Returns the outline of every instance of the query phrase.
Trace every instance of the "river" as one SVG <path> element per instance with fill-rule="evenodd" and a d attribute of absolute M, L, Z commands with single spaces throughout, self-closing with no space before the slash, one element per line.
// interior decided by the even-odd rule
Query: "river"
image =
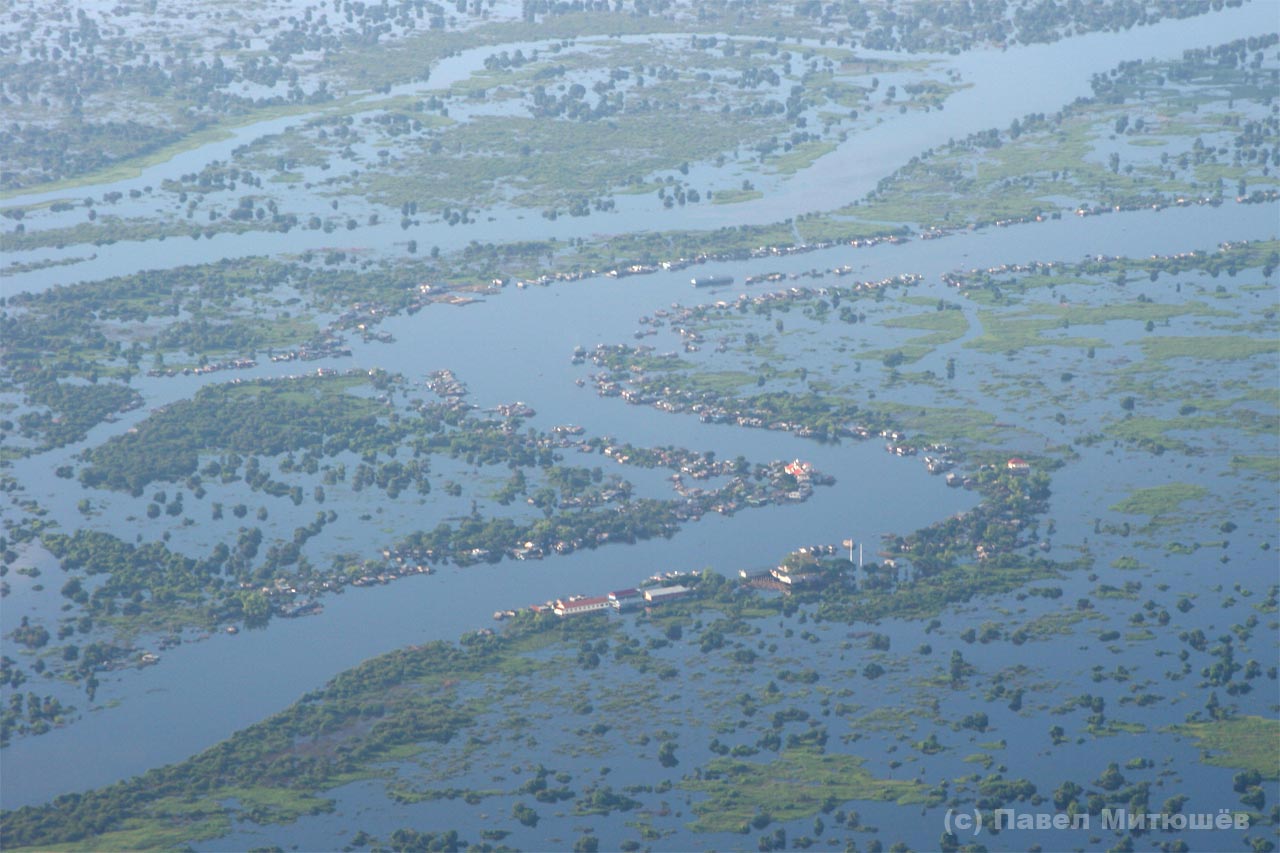
<path fill-rule="evenodd" d="M 33 262 L 96 255 L 92 261 L 10 275 L 0 285 L 5 292 L 36 291 L 55 284 L 129 274 L 140 269 L 212 262 L 227 258 L 294 253 L 342 246 L 401 256 L 408 239 L 449 252 L 473 242 L 501 242 L 518 233 L 522 239 L 574 239 L 649 230 L 711 229 L 725 225 L 765 224 L 854 202 L 913 156 L 978 131 L 1006 127 L 1031 112 L 1049 112 L 1090 93 L 1091 76 L 1132 58 L 1173 58 L 1187 50 L 1263 33 L 1275 27 L 1274 5 L 1258 2 L 1196 18 L 1169 21 L 1120 33 L 1096 33 L 1049 44 L 968 53 L 957 56 L 914 54 L 909 59 L 930 60 L 960 72 L 962 82 L 973 84 L 949 97 L 943 110 L 913 111 L 859 132 L 813 166 L 789 177 L 758 178 L 765 198 L 733 205 L 689 204 L 664 211 L 650 195 L 615 195 L 616 212 L 580 218 L 562 216 L 553 222 L 524 209 L 498 208 L 477 214 L 473 225 L 452 227 L 437 224 L 403 231 L 394 215 L 352 233 L 294 230 L 288 233 L 253 232 L 194 240 L 173 236 L 163 243 L 127 241 L 97 247 L 71 246 L 10 253 L 10 261 Z M 125 193 L 197 171 L 212 160 L 226 160 L 236 147 L 306 121 L 316 112 L 256 123 L 233 131 L 233 136 L 148 168 L 141 177 L 64 192 L 31 194 L 6 200 L 5 207 L 115 192 Z M 484 58 L 503 48 L 496 46 L 469 50 L 442 61 L 427 83 L 395 90 L 400 94 L 435 92 L 483 68 Z M 869 57 L 902 58 L 894 54 L 860 50 Z M 509 46 L 532 49 L 542 43 L 523 43 Z"/>
<path fill-rule="evenodd" d="M 499 295 L 465 308 L 438 306 L 384 323 L 398 343 L 356 345 L 354 357 L 331 366 L 381 366 L 414 377 L 447 366 L 469 383 L 480 406 L 521 398 L 539 409 L 538 426 L 569 422 L 644 444 L 672 443 L 757 459 L 805 457 L 838 477 L 836 488 L 819 491 L 807 505 L 747 511 L 733 519 L 708 518 L 667 540 L 607 548 L 539 562 L 460 568 L 330 597 L 322 617 L 274 622 L 266 629 L 184 645 L 166 652 L 161 666 L 104 677 L 98 702 L 121 705 L 96 710 L 68 728 L 21 740 L 5 750 L 0 790 L 6 809 L 41 802 L 62 793 L 93 788 L 193 754 L 287 704 L 358 661 L 391 649 L 487 626 L 493 609 L 632 584 L 658 570 L 755 567 L 802 543 L 834 541 L 847 534 L 871 541 L 883 531 L 907 532 L 972 504 L 972 495 L 947 490 L 918 464 L 892 458 L 873 443 L 821 446 L 784 434 L 715 426 L 601 399 L 574 385 L 568 357 L 573 346 L 627 340 L 638 316 L 672 300 L 691 303 L 710 297 L 689 288 L 687 272 L 616 280 L 601 278 Z M 1132 56 L 1162 55 L 1255 33 L 1273 25 L 1270 5 L 1256 2 L 1238 10 L 1111 35 L 1086 36 L 1052 45 L 947 57 L 975 87 L 953 97 L 942 112 L 915 114 L 893 128 L 860 135 L 814 168 L 782 183 L 769 202 L 723 209 L 685 207 L 663 227 L 708 227 L 725 223 L 705 217 L 732 215 L 735 222 L 764 222 L 857 198 L 913 153 L 1088 93 L 1088 77 Z M 938 275 L 951 269 L 1039 259 L 1073 260 L 1087 254 L 1141 255 L 1213 248 L 1221 240 L 1272 238 L 1276 230 L 1275 206 L 1222 206 L 1062 220 L 864 250 L 842 247 L 764 262 L 769 270 L 797 271 L 852 263 L 866 280 L 909 271 L 926 275 L 925 296 L 939 293 Z M 47 287 L 56 283 L 247 255 L 275 254 L 335 243 L 334 235 L 294 233 L 100 246 L 93 264 L 35 271 L 5 279 L 4 292 Z M 100 427 L 81 445 L 14 465 L 30 494 L 70 528 L 82 523 L 73 507 L 80 494 L 46 475 L 63 458 L 127 429 L 142 413 Z M 491 222 L 457 233 L 456 243 L 519 233 L 531 238 L 588 236 L 603 227 L 599 220 Z M 5 605 L 7 623 L 26 613 L 47 613 L 57 600 L 58 571 L 46 569 L 44 596 L 19 583 Z M 202 385 L 228 376 L 137 380 L 149 407 L 189 396 Z M 155 167 L 145 180 L 153 183 L 221 155 L 227 141 Z M 378 226 L 357 233 L 360 244 L 384 250 L 403 236 L 398 227 Z M 354 512 L 342 512 L 343 535 L 385 541 L 381 532 L 361 528 Z M 762 263 L 717 264 L 706 270 L 741 277 L 762 270 Z M 297 367 L 264 364 L 243 376 L 281 375 Z M 122 520 L 109 511 L 91 523 L 109 529 Z M 622 196 L 623 213 L 608 226 L 631 222 Z M 35 252 L 14 256 L 22 260 L 59 255 Z M 94 192 L 133 186 L 126 181 Z"/>

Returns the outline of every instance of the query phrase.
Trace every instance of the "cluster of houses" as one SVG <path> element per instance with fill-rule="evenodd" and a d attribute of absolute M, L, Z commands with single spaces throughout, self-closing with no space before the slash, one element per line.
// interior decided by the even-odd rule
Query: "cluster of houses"
<path fill-rule="evenodd" d="M 712 313 L 736 312 L 747 307 L 762 307 L 786 302 L 824 298 L 836 295 L 848 296 L 895 287 L 910 287 L 920 283 L 924 277 L 918 274 L 901 274 L 876 281 L 863 281 L 855 284 L 837 286 L 834 290 L 829 287 L 809 287 L 793 286 L 786 289 L 752 295 L 740 293 L 734 300 L 719 300 L 707 304 L 687 307 L 675 306 L 670 316 L 672 322 L 687 322 L 704 319 Z M 830 271 L 838 275 L 844 275 L 845 266 Z"/>
<path fill-rule="evenodd" d="M 583 535 L 551 541 L 518 540 L 502 548 L 501 553 L 513 559 L 524 561 L 542 559 L 552 554 L 566 555 L 578 550 L 605 544 L 611 539 L 609 531 L 587 531 Z M 441 564 L 450 562 L 463 566 L 490 561 L 495 554 L 491 549 L 479 547 L 439 553 L 435 548 L 405 548 L 399 552 L 411 560 L 421 562 L 426 573 L 432 572 L 425 563 Z M 672 512 L 673 520 L 659 526 L 656 531 L 660 534 L 674 532 L 679 522 L 700 517 L 704 510 L 697 504 L 678 508 Z M 570 498 L 561 503 L 571 505 L 592 506 L 618 499 L 623 492 L 605 488 L 599 495 L 588 500 Z M 390 571 L 382 571 L 368 583 L 385 582 L 397 576 Z"/>
<path fill-rule="evenodd" d="M 1005 464 L 1005 470 L 1018 475 L 1024 475 L 1031 472 L 1031 464 L 1019 457 L 1011 457 Z M 946 485 L 953 487 L 973 488 L 974 484 L 972 478 L 951 472 L 946 475 Z"/>
<path fill-rule="evenodd" d="M 702 263 L 749 260 L 770 257 L 781 257 L 826 249 L 845 243 L 854 248 L 864 248 L 886 243 L 898 244 L 910 241 L 906 236 L 897 234 L 872 237 L 857 238 L 846 241 L 820 241 L 812 243 L 760 246 L 753 249 L 714 253 L 701 253 L 690 258 L 683 257 L 652 264 L 632 264 L 608 270 L 604 274 L 616 278 L 662 271 L 678 271 Z"/>
<path fill-rule="evenodd" d="M 326 358 L 349 357 L 353 354 L 351 350 L 343 345 L 345 341 L 339 337 L 327 337 L 304 344 L 297 348 L 279 353 L 272 353 L 270 357 L 272 362 L 309 361 Z"/>
<path fill-rule="evenodd" d="M 192 367 L 150 368 L 146 375 L 150 377 L 165 377 L 203 375 L 226 370 L 254 368 L 258 363 L 253 359 L 247 358 L 235 358 Z"/>
<path fill-rule="evenodd" d="M 811 463 L 795 460 L 789 463 L 774 461 L 764 467 L 765 482 L 757 482 L 740 475 L 735 476 L 727 485 L 714 491 L 686 485 L 683 480 L 686 475 L 696 479 L 704 479 L 716 473 L 724 473 L 724 466 L 720 463 L 715 464 L 696 462 L 691 466 L 682 466 L 681 471 L 671 477 L 675 491 L 687 500 L 690 506 L 701 507 L 725 515 L 731 515 L 744 506 L 759 506 L 803 502 L 813 494 L 814 485 L 834 485 L 835 478 L 814 469 Z M 789 475 L 793 481 L 788 481 L 783 475 Z"/>
<path fill-rule="evenodd" d="M 723 488 L 714 490 L 685 485 L 682 474 L 676 474 L 672 476 L 674 490 L 686 500 L 686 506 L 677 509 L 677 516 L 686 515 L 690 518 L 699 518 L 706 510 L 724 515 L 732 515 L 744 506 L 762 506 L 772 503 L 777 504 L 805 501 L 812 493 L 812 486 L 807 483 L 798 484 L 794 489 L 785 488 L 784 484 L 773 482 L 767 487 L 751 483 L 741 476 L 735 477 Z"/>
<path fill-rule="evenodd" d="M 944 444 L 932 443 L 920 448 L 907 442 L 905 435 L 899 431 L 885 428 L 879 432 L 880 437 L 887 439 L 885 451 L 899 457 L 916 456 L 923 450 L 924 454 L 922 459 L 929 473 L 937 475 L 948 472 L 955 467 L 956 461 L 952 448 Z M 854 432 L 855 436 L 861 438 L 869 437 L 869 430 L 863 427 L 855 427 Z M 947 481 L 951 484 L 951 478 Z"/>
<path fill-rule="evenodd" d="M 676 334 L 680 336 L 685 352 L 697 352 L 704 341 L 703 334 L 687 325 L 677 325 L 704 318 L 711 311 L 725 312 L 749 306 L 760 307 L 792 301 L 831 296 L 834 292 L 827 287 L 815 288 L 793 286 L 788 289 L 753 295 L 741 294 L 734 300 L 719 300 L 713 303 L 687 307 L 674 303 L 671 310 L 661 309 L 639 318 L 639 325 L 651 327 L 634 332 L 635 339 L 656 335 L 656 330 L 670 323 Z M 806 272 L 785 274 L 779 272 L 747 277 L 746 283 L 773 282 L 804 277 L 820 278 L 829 273 L 839 276 L 849 275 L 854 270 L 849 264 L 826 271 L 812 270 Z M 908 274 L 884 279 L 876 282 L 863 282 L 848 288 L 849 293 L 869 291 L 887 287 L 914 285 L 923 279 L 920 275 Z M 590 356 L 597 365 L 601 364 L 602 357 L 626 348 L 599 344 L 591 355 L 581 346 L 576 347 L 571 358 L 573 364 L 581 364 Z M 603 386 L 597 386 L 603 396 L 626 396 L 616 382 L 606 381 Z M 652 352 L 652 348 L 637 348 L 636 352 Z M 716 351 L 725 351 L 722 345 Z"/>
<path fill-rule="evenodd" d="M 116 411 L 107 413 L 103 418 L 104 421 L 114 423 L 119 419 L 118 415 L 140 408 L 143 404 L 143 399 L 139 396 L 135 396 L 121 404 Z M 61 416 L 56 416 L 50 421 L 53 423 L 62 423 Z"/>
<path fill-rule="evenodd" d="M 613 278 L 621 278 L 636 275 L 652 274 L 664 268 L 664 265 L 654 264 L 645 264 L 637 263 L 614 268 L 606 271 L 605 276 Z M 677 269 L 680 267 L 670 266 L 666 269 Z M 679 263 L 677 262 L 667 262 L 670 263 Z"/>
<path fill-rule="evenodd" d="M 598 274 L 595 269 L 570 272 L 547 273 L 531 279 L 516 279 L 514 282 L 517 288 L 522 289 L 531 286 L 548 286 L 554 282 L 576 281 L 594 276 Z"/>
<path fill-rule="evenodd" d="M 1035 261 L 1023 264 L 1004 264 L 983 269 L 973 268 L 966 271 L 951 271 L 942 275 L 942 282 L 950 287 L 964 288 L 983 283 L 979 279 L 984 276 L 995 276 L 1009 274 L 1040 274 L 1051 273 L 1055 268 L 1063 266 L 1063 263 Z M 1205 252 L 1194 250 L 1167 255 L 1151 254 L 1148 260 L 1160 262 L 1194 260 L 1205 256 Z M 1108 264 L 1125 260 L 1118 256 L 1108 255 L 1087 255 L 1085 259 L 1086 263 Z M 1224 252 L 1246 247 L 1250 243 L 1245 241 L 1219 243 L 1219 249 Z"/>
<path fill-rule="evenodd" d="M 504 417 L 522 417 L 520 418 L 532 417 L 536 415 L 536 411 L 531 407 L 522 401 L 518 401 L 511 403 L 502 403 L 497 405 L 494 410 Z"/>
<path fill-rule="evenodd" d="M 339 329 L 357 328 L 363 331 L 379 322 L 394 313 L 391 309 L 376 302 L 365 302 L 361 301 L 352 304 L 350 308 L 336 317 L 330 325 L 330 328 Z"/>
<path fill-rule="evenodd" d="M 1241 195 L 1236 197 L 1235 202 L 1243 204 L 1254 204 L 1272 202 L 1280 199 L 1280 191 L 1272 190 L 1255 190 L 1247 195 Z"/>
<path fill-rule="evenodd" d="M 465 402 L 464 398 L 469 394 L 469 390 L 465 384 L 457 378 L 451 370 L 443 369 L 430 372 L 425 381 L 426 387 L 433 393 L 442 399 L 448 408 L 454 410 L 466 410 L 474 407 L 470 404 Z"/>
<path fill-rule="evenodd" d="M 766 273 L 750 275 L 744 279 L 745 284 L 770 283 L 775 283 L 787 280 L 795 281 L 801 278 L 809 278 L 820 279 L 830 274 L 840 278 L 854 273 L 854 267 L 848 263 L 825 270 L 812 269 L 807 271 L 787 273 L 776 271 Z"/>
<path fill-rule="evenodd" d="M 695 265 L 711 262 L 727 262 L 786 256 L 827 249 L 839 245 L 847 245 L 854 248 L 866 248 L 885 243 L 895 244 L 909 242 L 909 238 L 901 234 L 856 238 L 845 241 L 820 241 L 812 243 L 781 245 L 767 245 L 754 248 L 714 253 L 700 253 L 690 257 L 684 257 L 653 263 L 638 263 L 626 264 L 603 271 L 604 275 L 615 278 L 683 270 Z M 545 286 L 557 281 L 574 281 L 600 274 L 599 270 L 592 269 L 572 272 L 549 273 L 531 279 L 515 279 L 514 284 L 521 289 L 531 286 Z M 499 284 L 506 284 L 501 280 L 494 280 Z"/>
<path fill-rule="evenodd" d="M 969 278 L 983 274 L 989 275 L 1014 274 L 1032 274 L 1049 273 L 1059 264 L 1052 262 L 1044 262 L 1034 261 L 1026 264 L 1004 264 L 980 270 L 976 268 L 971 269 L 966 272 L 949 272 L 942 275 L 942 282 L 950 287 L 961 288 L 970 284 Z"/>
<path fill-rule="evenodd" d="M 381 343 L 393 343 L 395 340 L 394 336 L 388 331 L 377 331 L 363 324 L 359 324 L 356 328 L 360 333 L 363 341 L 367 343 L 371 341 L 375 341 Z"/>
<path fill-rule="evenodd" d="M 630 404 L 647 405 L 672 413 L 694 413 L 705 423 L 730 423 L 745 427 L 794 432 L 801 437 L 816 437 L 816 431 L 803 424 L 785 420 L 769 420 L 760 412 L 727 406 L 705 399 L 695 399 L 691 392 L 665 387 L 660 396 L 625 386 L 614 378 L 616 370 L 642 378 L 645 372 L 639 359 L 652 357 L 653 347 L 599 344 L 590 355 L 595 365 L 612 368 L 591 375 L 600 396 L 618 396 Z M 931 474 L 945 474 L 957 465 L 953 450 L 944 444 L 930 444 L 924 447 L 924 464 Z M 916 456 L 920 449 L 906 440 L 906 436 L 898 430 L 882 429 L 877 435 L 887 439 L 886 451 L 901 457 Z M 867 439 L 878 433 L 869 426 L 849 422 L 836 429 L 838 437 Z M 677 309 L 675 313 L 660 311 L 651 322 L 685 320 L 693 309 Z M 968 485 L 965 479 L 949 473 L 948 486 Z M 917 276 L 897 277 L 908 280 L 894 283 L 915 283 Z M 580 347 L 575 353 L 575 362 L 584 351 Z M 804 480 L 809 480 L 812 472 L 806 470 Z M 791 466 L 786 466 L 785 473 L 792 474 Z M 752 299 L 768 299 L 772 294 Z M 643 316 L 642 322 L 651 319 Z M 739 297 L 739 302 L 749 297 Z"/>
<path fill-rule="evenodd" d="M 739 575 L 749 587 L 787 592 L 804 587 L 823 586 L 839 574 L 823 567 L 819 563 L 820 558 L 836 555 L 836 545 L 808 545 L 797 549 L 785 560 L 772 568 L 754 571 L 745 569 L 739 571 Z M 852 540 L 846 540 L 848 545 L 852 545 Z"/>
<path fill-rule="evenodd" d="M 966 225 L 949 227 L 931 226 L 920 233 L 920 238 L 924 240 L 938 239 L 962 231 L 975 231 L 991 225 L 998 227 L 1009 227 L 1014 225 L 1044 222 L 1048 219 L 1061 219 L 1061 213 L 1055 212 L 1048 215 L 1036 214 L 999 218 L 991 221 L 981 220 Z"/>
<path fill-rule="evenodd" d="M 318 613 L 323 609 L 316 597 L 328 592 L 336 591 L 346 586 L 363 587 L 387 584 L 396 579 L 413 575 L 428 575 L 433 573 L 433 569 L 421 561 L 421 557 L 408 549 L 396 548 L 384 548 L 381 553 L 382 560 L 368 559 L 352 569 L 316 574 L 306 578 L 280 576 L 267 586 L 245 581 L 240 584 L 241 589 L 260 593 L 269 601 L 273 616 L 291 618 Z"/>
<path fill-rule="evenodd" d="M 1092 216 L 1114 212 L 1129 211 L 1142 209 L 1161 210 L 1168 205 L 1164 202 L 1152 202 L 1150 203 L 1138 203 L 1107 205 L 1082 205 L 1074 211 L 1077 216 Z M 1178 196 L 1167 203 L 1177 207 L 1202 206 L 1219 207 L 1224 200 L 1219 196 L 1202 196 L 1198 197 Z M 1264 203 L 1280 199 L 1280 192 L 1273 190 L 1256 190 L 1250 194 L 1235 196 L 1235 203 L 1242 204 Z"/>
<path fill-rule="evenodd" d="M 930 474 L 941 474 L 949 471 L 955 465 L 955 461 L 948 455 L 950 449 L 945 445 L 931 445 L 930 450 L 923 458 L 926 468 Z"/>
<path fill-rule="evenodd" d="M 1121 204 L 1106 204 L 1080 205 L 1072 211 L 1078 217 L 1098 216 L 1115 212 L 1135 211 L 1147 209 L 1159 211 L 1170 205 L 1178 207 L 1201 206 L 1221 206 L 1223 199 L 1217 196 L 1202 196 L 1198 197 L 1178 196 L 1165 201 L 1132 202 Z M 1038 223 L 1053 219 L 1061 219 L 1061 213 L 1056 211 L 1049 214 L 1032 214 L 971 223 L 963 226 L 949 227 L 933 226 L 921 232 L 919 236 L 926 240 L 941 238 L 962 230 L 977 230 L 988 226 L 1007 227 L 1020 224 Z M 1256 190 L 1246 195 L 1240 195 L 1235 198 L 1236 203 L 1243 204 L 1265 203 L 1280 199 L 1280 193 L 1275 190 Z"/>
<path fill-rule="evenodd" d="M 801 437 L 818 437 L 820 432 L 805 424 L 797 421 L 772 419 L 766 411 L 725 405 L 717 400 L 711 392 L 697 393 L 677 388 L 663 387 L 660 394 L 650 393 L 635 387 L 627 387 L 615 378 L 615 372 L 601 371 L 590 375 L 600 397 L 619 397 L 632 405 L 649 405 L 664 412 L 697 414 L 703 423 L 727 423 L 743 427 L 792 432 Z M 632 348 L 621 345 L 598 345 L 592 357 L 600 365 L 613 364 L 612 371 L 626 371 L 634 377 L 643 377 L 644 372 L 639 364 L 618 363 L 617 356 L 647 357 L 654 349 L 643 346 Z M 854 423 L 847 423 L 835 428 L 836 437 L 868 438 L 876 433 L 872 428 Z M 914 447 L 908 453 L 905 449 L 897 455 L 915 455 Z"/>

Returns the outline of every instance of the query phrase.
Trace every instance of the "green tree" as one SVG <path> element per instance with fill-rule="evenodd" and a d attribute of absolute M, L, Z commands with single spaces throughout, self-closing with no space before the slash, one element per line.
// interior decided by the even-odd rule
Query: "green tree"
<path fill-rule="evenodd" d="M 246 590 L 239 593 L 239 598 L 247 625 L 258 626 L 265 624 L 270 619 L 270 604 L 267 598 L 260 591 Z"/>

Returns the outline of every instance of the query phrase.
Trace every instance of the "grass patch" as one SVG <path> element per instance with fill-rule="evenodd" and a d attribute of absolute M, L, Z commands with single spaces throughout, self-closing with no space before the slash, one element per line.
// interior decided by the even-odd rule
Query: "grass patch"
<path fill-rule="evenodd" d="M 1130 416 L 1108 425 L 1104 430 L 1107 434 L 1123 441 L 1134 442 L 1149 449 L 1186 452 L 1190 449 L 1187 443 L 1170 435 L 1175 432 L 1191 432 L 1204 433 L 1207 439 L 1217 438 L 1220 443 L 1224 442 L 1223 434 L 1233 429 L 1256 435 L 1274 435 L 1280 422 L 1280 418 L 1248 409 L 1234 408 L 1228 412 L 1212 415 L 1165 418 L 1149 416 Z"/>
<path fill-rule="evenodd" d="M 709 763 L 699 780 L 686 779 L 680 785 L 687 790 L 703 792 L 709 796 L 692 807 L 698 818 L 690 827 L 699 832 L 748 831 L 753 818 L 765 812 L 775 821 L 783 822 L 815 815 L 829 798 L 839 802 L 858 800 L 886 801 L 907 804 L 924 802 L 927 788 L 913 781 L 877 779 L 862 767 L 863 760 L 849 755 L 825 754 L 809 749 L 784 750 L 775 761 L 765 764 L 720 758 Z"/>
<path fill-rule="evenodd" d="M 1272 481 L 1280 480 L 1280 457 L 1268 455 L 1264 456 L 1236 455 L 1232 457 L 1231 464 L 1233 471 L 1256 471 Z"/>
<path fill-rule="evenodd" d="M 396 206 L 413 201 L 428 207 L 451 203 L 471 206 L 506 201 L 521 207 L 561 206 L 604 195 L 661 170 L 675 168 L 683 162 L 705 160 L 774 128 L 768 121 L 740 117 L 730 121 L 710 113 L 688 112 L 675 121 L 663 114 L 620 115 L 610 122 L 556 122 L 522 116 L 484 116 L 444 129 L 435 137 L 405 143 L 392 171 L 371 169 L 355 181 L 355 191 L 380 203 Z M 445 155 L 432 151 L 435 144 Z"/>
<path fill-rule="evenodd" d="M 1048 334 L 1054 330 L 1068 330 L 1075 326 L 1088 326 L 1120 321 L 1143 322 L 1160 322 L 1179 316 L 1224 316 L 1219 312 L 1200 303 L 1181 305 L 1139 302 L 1097 306 L 1052 304 L 1035 305 L 1015 314 L 1003 315 L 985 311 L 980 313 L 984 334 L 967 345 L 973 348 L 988 352 L 1001 352 L 1037 346 L 1106 347 L 1106 342 L 1098 339 Z M 1198 338 L 1157 338 L 1143 341 L 1143 346 L 1163 340 L 1202 340 Z"/>
<path fill-rule="evenodd" d="M 1180 358 L 1219 360 L 1235 360 L 1248 358 L 1261 354 L 1280 354 L 1280 341 L 1273 338 L 1257 338 L 1238 336 L 1209 336 L 1205 337 L 1160 337 L 1142 340 L 1140 344 L 1148 360 L 1157 361 Z"/>
<path fill-rule="evenodd" d="M 1102 615 L 1087 611 L 1071 610 L 1043 614 L 1029 621 L 1021 627 L 1020 632 L 1025 634 L 1032 638 L 1045 638 L 1072 634 L 1076 624 L 1087 619 L 1102 619 Z"/>
<path fill-rule="evenodd" d="M 1174 731 L 1193 737 L 1203 752 L 1202 761 L 1207 764 L 1244 770 L 1255 770 L 1267 779 L 1280 779 L 1280 720 L 1263 718 L 1258 716 L 1245 716 L 1224 720 L 1186 724 L 1174 727 Z"/>
<path fill-rule="evenodd" d="M 963 443 L 973 446 L 1001 446 L 1007 434 L 991 413 L 970 408 L 931 407 L 924 408 L 886 401 L 879 401 L 876 408 L 891 416 L 914 434 L 917 441 L 938 441 L 946 443 Z"/>
<path fill-rule="evenodd" d="M 1101 726 L 1089 726 L 1087 730 L 1096 737 L 1108 737 L 1123 734 L 1143 734 L 1148 730 L 1144 724 L 1113 720 Z"/>
<path fill-rule="evenodd" d="M 124 851 L 186 848 L 192 842 L 216 838 L 230 832 L 231 822 L 224 814 L 206 819 L 192 822 L 182 827 L 171 827 L 156 819 L 130 819 L 124 822 L 127 828 L 96 835 L 83 841 L 57 845 L 57 849 L 69 853 L 98 853 L 102 851 Z M 30 850 L 49 849 L 43 847 L 14 848 L 14 850 Z"/>
<path fill-rule="evenodd" d="M 280 787 L 257 786 L 225 789 L 211 798 L 219 801 L 233 799 L 237 801 L 240 810 L 266 822 L 277 823 L 290 822 L 302 816 L 319 813 L 332 809 L 332 802 L 298 790 Z"/>
<path fill-rule="evenodd" d="M 734 190 L 715 190 L 712 200 L 714 204 L 732 204 L 755 200 L 763 197 L 764 195 L 762 191 L 754 189 L 738 189 Z"/>
<path fill-rule="evenodd" d="M 934 311 L 886 319 L 882 323 L 883 327 L 927 330 L 933 333 L 911 338 L 898 347 L 860 353 L 857 357 L 881 359 L 893 352 L 901 352 L 905 363 L 912 363 L 932 353 L 936 347 L 950 343 L 964 336 L 969 328 L 968 318 L 961 312 L 953 310 Z"/>
<path fill-rule="evenodd" d="M 86 841 L 58 845 L 58 850 L 83 851 L 174 849 L 187 847 L 192 842 L 217 838 L 232 830 L 230 814 L 237 810 L 248 815 L 256 823 L 287 823 L 302 817 L 331 810 L 333 802 L 293 789 L 260 786 L 223 788 L 206 797 L 193 800 L 177 797 L 165 797 L 149 805 L 146 815 L 125 820 L 123 829 L 94 836 Z M 234 799 L 235 807 L 228 805 Z"/>
<path fill-rule="evenodd" d="M 992 353 L 1009 352 L 1025 348 L 1055 346 L 1081 348 L 1095 347 L 1100 349 L 1108 344 L 1103 339 L 1069 336 L 1047 337 L 1043 334 L 1049 330 L 1067 328 L 1062 319 L 1026 316 L 1003 316 L 990 311 L 983 311 L 978 315 L 983 329 L 982 335 L 966 343 L 966 347 Z"/>
<path fill-rule="evenodd" d="M 968 321 L 962 312 L 953 310 L 934 311 L 889 318 L 882 322 L 883 327 L 919 329 L 950 333 L 957 337 L 965 332 L 968 327 Z"/>
<path fill-rule="evenodd" d="M 784 175 L 792 175 L 807 168 L 822 157 L 836 150 L 837 144 L 833 142 L 823 141 L 812 141 L 796 146 L 790 151 L 772 160 L 770 164 L 775 171 Z"/>
<path fill-rule="evenodd" d="M 1128 514 L 1149 516 L 1152 523 L 1179 510 L 1184 503 L 1201 499 L 1208 495 L 1208 490 L 1200 485 L 1184 483 L 1170 483 L 1136 490 L 1128 497 L 1111 507 L 1112 511 Z"/>

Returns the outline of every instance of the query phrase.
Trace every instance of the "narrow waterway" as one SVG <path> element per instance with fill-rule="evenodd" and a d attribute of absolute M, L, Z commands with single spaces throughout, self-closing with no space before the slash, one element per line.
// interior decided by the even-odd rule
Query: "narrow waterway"
<path fill-rule="evenodd" d="M 907 55 L 912 59 L 930 59 L 960 72 L 962 81 L 973 85 L 950 96 L 942 110 L 914 111 L 855 133 L 835 151 L 791 177 L 756 180 L 766 191 L 763 199 L 730 205 L 694 204 L 655 210 L 650 195 L 615 194 L 616 211 L 582 218 L 563 216 L 551 222 L 529 210 L 498 208 L 478 214 L 476 222 L 468 226 L 425 225 L 405 232 L 394 216 L 351 233 L 296 230 L 286 233 L 253 232 L 207 238 L 171 237 L 164 241 L 123 241 L 101 246 L 74 245 L 9 253 L 9 262 L 30 262 L 95 256 L 92 261 L 34 270 L 0 279 L 0 290 L 11 293 L 151 269 L 261 255 L 268 256 L 339 247 L 403 257 L 408 239 L 449 252 L 472 242 L 503 242 L 518 234 L 521 239 L 574 239 L 647 230 L 711 229 L 727 225 L 764 224 L 815 211 L 829 210 L 858 200 L 911 157 L 977 131 L 1003 127 L 1033 111 L 1050 112 L 1090 92 L 1091 76 L 1134 58 L 1173 58 L 1184 51 L 1265 32 L 1276 27 L 1274 4 L 1257 2 L 1208 15 L 1115 33 L 1092 34 L 1043 45 L 971 52 L 957 56 Z M 58 193 L 39 193 L 7 200 L 7 206 L 137 189 L 197 171 L 212 160 L 226 159 L 234 148 L 307 120 L 313 113 L 261 122 L 236 130 L 232 139 L 211 143 L 147 169 L 144 177 Z M 404 90 L 430 91 L 464 79 L 483 67 L 484 58 L 503 48 L 496 46 L 465 51 L 433 67 L 431 81 Z M 869 57 L 903 58 L 899 55 L 871 51 Z"/>

